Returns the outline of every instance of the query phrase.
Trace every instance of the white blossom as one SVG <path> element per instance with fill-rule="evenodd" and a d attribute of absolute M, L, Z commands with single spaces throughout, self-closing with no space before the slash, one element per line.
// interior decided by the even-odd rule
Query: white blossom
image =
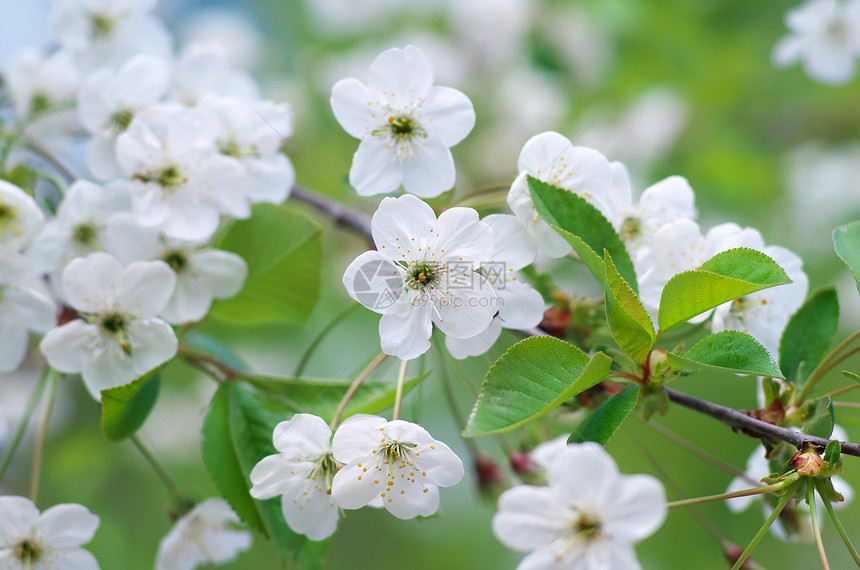
<path fill-rule="evenodd" d="M 170 79 L 170 69 L 166 61 L 155 56 L 139 55 L 130 60 L 118 70 L 104 68 L 88 76 L 83 83 L 78 99 L 78 115 L 85 128 L 93 135 L 90 141 L 87 162 L 88 167 L 95 177 L 102 181 L 120 177 L 123 171 L 116 158 L 116 138 L 125 132 L 137 114 L 161 101 L 167 92 Z"/>
<path fill-rule="evenodd" d="M 336 119 L 350 135 L 361 140 L 349 174 L 350 184 L 363 196 L 392 192 L 402 185 L 405 191 L 423 197 L 434 197 L 451 188 L 455 180 L 455 166 L 449 147 L 456 145 L 468 135 L 475 123 L 475 113 L 470 100 L 461 92 L 451 88 L 433 85 L 434 75 L 432 65 L 418 48 L 408 45 L 402 49 L 390 49 L 379 55 L 371 65 L 366 85 L 353 78 L 341 80 L 332 88 L 331 105 Z"/>
<path fill-rule="evenodd" d="M 99 566 L 94 556 L 80 546 L 92 540 L 100 520 L 84 506 L 76 504 L 58 504 L 41 513 L 29 499 L 17 496 L 1 496 L 0 501 L 0 566 L 5 570 L 19 570 L 61 568 L 65 570 L 98 570 Z"/>
<path fill-rule="evenodd" d="M 614 459 L 600 446 L 593 443 L 569 444 L 547 468 L 548 487 L 521 485 L 508 490 L 499 497 L 499 509 L 491 523 L 496 537 L 509 548 L 529 553 L 517 567 L 521 570 L 561 570 L 571 568 L 594 570 L 609 568 L 632 570 L 640 568 L 633 546 L 638 541 L 650 535 L 660 527 L 666 515 L 665 490 L 656 479 L 648 475 L 619 475 Z"/>
<path fill-rule="evenodd" d="M 59 50 L 49 55 L 39 50 L 28 48 L 15 53 L 8 62 L 4 74 L 4 79 L 18 119 L 32 118 L 49 110 L 55 109 L 60 104 L 74 102 L 80 82 L 80 72 L 72 54 L 65 50 Z"/>
<path fill-rule="evenodd" d="M 772 58 L 775 65 L 782 67 L 798 62 L 802 63 L 805 71 L 813 79 L 826 85 L 840 85 L 849 82 L 856 73 L 856 58 L 860 53 L 860 0 L 809 0 L 803 4 L 789 11 L 784 18 L 790 34 L 784 37 L 774 46 Z"/>
<path fill-rule="evenodd" d="M 534 208 L 528 188 L 527 175 L 580 195 L 602 211 L 606 209 L 605 201 L 612 182 L 612 170 L 608 161 L 601 153 L 590 148 L 575 146 L 563 135 L 553 132 L 545 132 L 531 138 L 522 148 L 518 161 L 519 175 L 512 185 L 507 198 L 508 205 L 519 220 L 524 224 L 542 252 L 553 259 L 567 255 L 572 250 L 568 242 L 543 220 Z"/>
<path fill-rule="evenodd" d="M 56 322 L 57 307 L 54 302 L 39 286 L 39 282 L 34 275 L 25 257 L 16 254 L 4 253 L 0 257 L 0 372 L 10 372 L 16 370 L 23 361 L 26 355 L 31 332 L 43 334 L 53 328 Z"/>
<path fill-rule="evenodd" d="M 172 83 L 169 94 L 170 100 L 193 106 L 200 102 L 204 96 L 212 94 L 238 98 L 247 102 L 260 100 L 259 88 L 251 76 L 245 72 L 237 70 L 231 67 L 223 50 L 217 46 L 193 44 L 186 47 L 175 64 L 172 75 Z"/>
<path fill-rule="evenodd" d="M 498 309 L 498 298 L 492 287 L 477 270 L 482 261 L 491 259 L 493 244 L 493 232 L 489 225 L 479 220 L 477 212 L 468 208 L 449 208 L 437 218 L 431 207 L 411 194 L 397 198 L 384 198 L 372 219 L 373 238 L 378 250 L 363 253 L 350 264 L 343 277 L 343 282 L 350 296 L 368 308 L 383 315 L 379 327 L 382 351 L 405 360 L 414 358 L 429 350 L 433 322 L 444 334 L 460 338 L 469 338 L 487 329 Z"/>
<path fill-rule="evenodd" d="M 240 520 L 226 501 L 220 498 L 210 498 L 198 504 L 189 512 L 176 521 L 175 525 L 160 543 L 155 566 L 156 570 L 193 570 L 201 565 L 211 565 L 225 563 L 235 559 L 239 553 L 249 549 L 252 544 L 252 534 L 242 528 Z"/>
<path fill-rule="evenodd" d="M 335 459 L 344 465 L 335 475 L 332 484 L 332 493 L 337 504 L 344 509 L 360 508 L 381 497 L 384 508 L 399 519 L 433 515 L 439 507 L 439 486 L 447 487 L 457 484 L 465 474 L 462 462 L 446 444 L 434 439 L 422 426 L 402 420 L 388 421 L 380 417 L 360 414 L 349 418 L 340 425 L 333 438 L 332 448 Z"/>
<path fill-rule="evenodd" d="M 96 400 L 101 400 L 101 390 L 128 383 L 174 356 L 177 349 L 177 339 L 170 325 L 155 316 L 163 310 L 172 295 L 177 279 L 166 263 L 159 261 L 134 263 L 125 268 L 109 254 L 97 252 L 71 262 L 63 273 L 63 287 L 68 305 L 81 313 L 81 317 L 48 332 L 39 346 L 52 367 L 64 373 L 81 373 L 86 386 Z"/>
<path fill-rule="evenodd" d="M 219 126 L 215 115 L 200 109 L 190 109 L 171 104 L 160 104 L 136 116 L 127 130 L 117 139 L 117 159 L 130 180 L 128 184 L 135 218 L 142 225 L 159 228 L 171 237 L 189 240 L 207 240 L 218 226 L 220 213 L 242 218 L 250 216 L 250 209 L 245 193 L 242 189 L 244 170 L 237 160 L 219 153 L 215 144 Z"/>
<path fill-rule="evenodd" d="M 332 535 L 335 531 L 339 516 L 338 506 L 331 492 L 333 478 L 340 465 L 332 455 L 331 430 L 324 420 L 311 414 L 300 413 L 277 425 L 272 436 L 274 444 L 279 453 L 262 459 L 251 472 L 250 479 L 253 486 L 249 492 L 254 498 L 265 499 L 280 496 L 284 516 L 291 529 L 313 540 L 322 540 Z"/>
<path fill-rule="evenodd" d="M 44 215 L 38 207 L 32 197 L 18 187 L 4 180 L 0 180 L 0 252 L 18 251 L 27 245 L 43 227 L 44 221 Z"/>

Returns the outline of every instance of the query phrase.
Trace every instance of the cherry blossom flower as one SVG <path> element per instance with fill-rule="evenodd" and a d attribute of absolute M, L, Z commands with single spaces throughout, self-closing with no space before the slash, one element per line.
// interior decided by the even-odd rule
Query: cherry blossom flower
<path fill-rule="evenodd" d="M 528 175 L 580 195 L 605 213 L 606 207 L 605 201 L 610 190 L 613 174 L 608 160 L 598 151 L 585 147 L 575 146 L 563 135 L 553 132 L 546 132 L 532 137 L 524 146 L 518 158 L 519 175 L 512 185 L 507 198 L 508 205 L 516 216 L 526 227 L 542 253 L 553 258 L 563 257 L 571 251 L 571 245 L 539 216 L 532 203 L 527 182 Z"/>
<path fill-rule="evenodd" d="M 405 195 L 398 198 L 384 198 L 372 219 L 373 238 L 378 250 L 363 253 L 350 264 L 343 277 L 343 282 L 350 296 L 368 308 L 383 315 L 379 327 L 382 351 L 405 360 L 414 358 L 429 350 L 433 322 L 444 334 L 459 338 L 470 338 L 487 329 L 498 309 L 498 298 L 492 287 L 477 270 L 482 261 L 491 259 L 494 241 L 493 232 L 489 225 L 479 220 L 477 212 L 468 208 L 449 208 L 437 218 L 431 207 L 414 196 Z"/>
<path fill-rule="evenodd" d="M 101 390 L 128 383 L 174 356 L 177 349 L 177 339 L 171 327 L 164 321 L 155 317 L 168 304 L 177 279 L 166 263 L 159 261 L 134 263 L 125 268 L 109 254 L 97 252 L 71 262 L 64 271 L 63 287 L 68 305 L 81 313 L 81 317 L 48 332 L 39 346 L 52 367 L 64 373 L 81 373 L 86 386 L 96 401 L 101 399 Z"/>
<path fill-rule="evenodd" d="M 241 257 L 231 252 L 207 248 L 190 241 L 173 239 L 152 228 L 147 228 L 135 223 L 130 214 L 118 214 L 111 220 L 105 233 L 110 252 L 123 264 L 141 261 L 162 260 L 176 275 L 176 286 L 167 306 L 157 315 L 174 324 L 180 324 L 199 321 L 207 314 L 214 299 L 224 299 L 232 297 L 240 291 L 248 274 L 247 264 Z"/>
<path fill-rule="evenodd" d="M 80 82 L 80 72 L 72 54 L 64 49 L 48 55 L 36 49 L 24 49 L 14 54 L 8 62 L 4 73 L 4 77 L 17 117 L 22 119 L 34 117 L 56 107 L 60 104 L 74 102 Z"/>
<path fill-rule="evenodd" d="M 174 65 L 171 88 L 168 99 L 192 106 L 200 102 L 204 96 L 212 94 L 238 98 L 247 102 L 260 100 L 259 88 L 249 74 L 231 67 L 223 50 L 217 46 L 192 44 L 185 48 Z"/>
<path fill-rule="evenodd" d="M 339 516 L 338 507 L 332 495 L 332 480 L 340 465 L 332 455 L 331 430 L 324 420 L 311 414 L 300 413 L 277 425 L 273 435 L 273 442 L 279 453 L 262 459 L 251 472 L 250 479 L 253 486 L 249 492 L 254 498 L 263 499 L 281 496 L 283 514 L 291 529 L 313 540 L 322 540 L 332 535 L 335 531 Z"/>
<path fill-rule="evenodd" d="M 0 251 L 18 251 L 27 245 L 42 228 L 44 221 L 44 216 L 31 196 L 18 187 L 4 180 L 0 180 Z"/>
<path fill-rule="evenodd" d="M 116 158 L 116 138 L 125 132 L 137 114 L 161 101 L 167 92 L 170 79 L 170 70 L 166 61 L 155 56 L 139 55 L 130 60 L 117 71 L 109 68 L 102 69 L 88 76 L 83 83 L 78 99 L 78 115 L 85 128 L 93 135 L 90 141 L 87 164 L 94 176 L 102 181 L 122 176 L 122 169 Z"/>
<path fill-rule="evenodd" d="M 660 527 L 666 515 L 665 490 L 656 479 L 648 475 L 619 475 L 614 459 L 600 446 L 593 443 L 569 444 L 547 468 L 548 487 L 521 485 L 505 491 L 499 499 L 499 509 L 492 521 L 493 530 L 497 538 L 509 548 L 529 553 L 517 567 L 523 570 L 579 568 L 585 569 L 612 568 L 636 569 L 641 568 L 632 545 L 650 535 Z"/>
<path fill-rule="evenodd" d="M 217 228 L 220 213 L 242 218 L 250 216 L 250 209 L 242 186 L 244 171 L 238 161 L 219 153 L 214 145 L 219 126 L 216 116 L 201 109 L 190 109 L 172 104 L 160 104 L 136 116 L 127 130 L 117 139 L 117 158 L 124 171 L 132 179 L 128 183 L 134 214 L 138 222 L 149 227 L 159 227 L 166 234 L 177 239 L 196 240 L 207 240 Z"/>
<path fill-rule="evenodd" d="M 145 54 L 168 57 L 172 48 L 172 39 L 164 24 L 151 14 L 158 0 L 52 0 L 51 25 L 55 37 L 61 45 L 75 52 L 85 69 L 93 69 L 103 66 L 118 66 L 134 55 Z"/>
<path fill-rule="evenodd" d="M 494 214 L 482 219 L 493 229 L 494 239 L 494 249 L 489 261 L 482 264 L 479 270 L 493 288 L 498 298 L 498 313 L 489 327 L 477 335 L 465 339 L 446 335 L 446 347 L 454 358 L 460 359 L 485 353 L 500 336 L 502 328 L 515 329 L 526 329 L 537 326 L 541 322 L 546 306 L 542 296 L 527 283 L 518 271 L 531 263 L 537 254 L 537 249 L 534 243 L 529 237 L 525 228 L 516 217 L 510 215 Z"/>
<path fill-rule="evenodd" d="M 335 474 L 332 484 L 332 494 L 337 504 L 344 509 L 360 508 L 381 497 L 384 508 L 399 519 L 433 515 L 439 507 L 439 486 L 447 487 L 457 484 L 465 474 L 462 462 L 446 444 L 434 439 L 422 426 L 402 420 L 388 421 L 381 417 L 359 414 L 345 420 L 335 433 L 332 444 L 334 458 L 345 465 Z"/>
<path fill-rule="evenodd" d="M 226 501 L 220 498 L 210 498 L 198 504 L 189 512 L 176 521 L 175 525 L 160 543 L 155 566 L 156 570 L 193 570 L 200 565 L 212 565 L 225 563 L 235 559 L 240 552 L 248 550 L 252 544 L 252 536 L 249 531 L 241 529 L 241 521 Z"/>
<path fill-rule="evenodd" d="M 25 358 L 31 332 L 46 333 L 55 326 L 57 309 L 53 300 L 40 289 L 38 280 L 34 276 L 25 257 L 16 254 L 4 253 L 0 257 L 0 372 L 10 372 L 16 370 Z"/>
<path fill-rule="evenodd" d="M 59 568 L 79 570 L 98 570 L 99 566 L 94 556 L 80 546 L 92 540 L 100 520 L 84 506 L 76 504 L 58 504 L 41 513 L 29 499 L 16 496 L 2 496 L 0 500 L 0 567 L 11 570 Z"/>
<path fill-rule="evenodd" d="M 293 122 L 292 110 L 285 104 L 276 104 L 270 101 L 246 102 L 238 98 L 209 95 L 200 100 L 199 106 L 212 112 L 219 118 L 222 128 L 216 140 L 220 152 L 239 161 L 246 171 L 247 178 L 243 185 L 250 203 L 263 202 L 280 203 L 287 198 L 295 182 L 295 172 L 290 161 L 280 150 L 282 142 L 292 134 Z"/>
<path fill-rule="evenodd" d="M 640 260 L 637 270 L 640 298 L 652 317 L 656 317 L 664 286 L 673 276 L 684 271 L 696 269 L 708 259 L 708 249 L 706 239 L 702 234 L 699 225 L 691 219 L 682 218 L 663 226 L 653 234 L 650 246 L 650 253 L 645 260 Z"/>
<path fill-rule="evenodd" d="M 423 197 L 437 196 L 454 185 L 456 168 L 449 148 L 464 140 L 475 124 L 475 113 L 470 100 L 461 92 L 451 88 L 433 85 L 434 75 L 432 65 L 417 47 L 408 45 L 402 49 L 394 48 L 381 53 L 371 65 L 366 85 L 353 78 L 341 80 L 332 88 L 331 105 L 336 119 L 350 135 L 362 141 L 354 156 L 349 176 L 350 184 L 363 196 L 392 192 L 402 184 L 405 191 Z"/>
<path fill-rule="evenodd" d="M 802 5 L 791 10 L 786 14 L 785 21 L 791 33 L 779 41 L 773 49 L 772 58 L 775 65 L 783 67 L 800 61 L 808 75 L 813 79 L 826 85 L 840 85 L 849 82 L 856 73 L 856 59 L 860 54 L 860 0 L 809 0 Z"/>

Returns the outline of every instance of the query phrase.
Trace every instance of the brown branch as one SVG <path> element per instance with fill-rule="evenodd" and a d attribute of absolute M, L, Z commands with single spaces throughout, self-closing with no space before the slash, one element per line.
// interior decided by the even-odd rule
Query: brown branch
<path fill-rule="evenodd" d="M 752 417 L 733 409 L 709 402 L 669 388 L 665 388 L 666 393 L 673 402 L 716 419 L 730 426 L 741 430 L 748 435 L 755 437 L 766 436 L 778 440 L 784 441 L 802 450 L 806 443 L 824 448 L 830 440 L 776 426 Z M 848 442 L 841 442 L 841 453 L 860 457 L 860 445 Z"/>
<path fill-rule="evenodd" d="M 373 246 L 373 242 L 370 219 L 365 215 L 359 212 L 311 191 L 299 186 L 294 186 L 290 196 L 300 201 L 305 202 L 326 215 L 337 225 L 351 229 L 361 235 Z"/>

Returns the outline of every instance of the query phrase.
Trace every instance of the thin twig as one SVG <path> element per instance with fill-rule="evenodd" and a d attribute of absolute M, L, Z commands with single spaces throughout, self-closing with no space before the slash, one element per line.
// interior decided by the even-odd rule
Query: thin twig
<path fill-rule="evenodd" d="M 400 369 L 397 380 L 395 401 L 393 415 L 393 420 L 398 420 L 400 416 L 405 378 L 407 366 L 409 361 L 407 360 L 402 360 Z"/>
<path fill-rule="evenodd" d="M 388 356 L 385 352 L 380 352 L 362 372 L 357 377 L 341 400 L 329 426 L 333 432 L 336 428 L 345 409 L 351 399 L 362 384 L 381 364 Z"/>
<path fill-rule="evenodd" d="M 736 410 L 706 401 L 669 388 L 665 388 L 667 394 L 673 402 L 716 419 L 732 427 L 739 428 L 749 435 L 756 437 L 768 437 L 789 443 L 800 450 L 808 443 L 824 448 L 830 440 L 790 430 L 756 419 Z M 842 446 L 842 453 L 860 457 L 860 445 L 848 442 L 840 442 Z"/>
<path fill-rule="evenodd" d="M 135 434 L 129 438 L 134 445 L 153 469 L 166 487 L 174 502 L 178 505 L 183 504 L 183 497 L 178 487 L 162 465 L 140 440 Z"/>
<path fill-rule="evenodd" d="M 50 375 L 48 391 L 48 397 L 44 404 L 37 430 L 31 474 L 29 496 L 30 500 L 35 503 L 37 499 L 41 469 L 43 450 L 48 427 L 54 404 L 58 385 L 58 375 L 55 373 Z"/>
<path fill-rule="evenodd" d="M 291 197 L 308 204 L 327 215 L 338 225 L 352 229 L 361 235 L 372 245 L 373 241 L 370 219 L 366 216 L 339 203 L 299 186 L 294 186 L 291 193 Z"/>
<path fill-rule="evenodd" d="M 32 393 L 13 437 L 0 462 L 0 481 L 2 481 L 16 451 L 21 441 L 32 416 L 33 412 L 41 397 L 50 376 L 56 373 L 51 368 L 46 367 L 37 385 Z"/>

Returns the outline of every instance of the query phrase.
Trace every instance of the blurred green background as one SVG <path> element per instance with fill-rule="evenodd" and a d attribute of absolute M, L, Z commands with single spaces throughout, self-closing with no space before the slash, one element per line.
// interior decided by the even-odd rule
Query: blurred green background
<path fill-rule="evenodd" d="M 435 203 L 444 207 L 475 186 L 513 181 L 519 149 L 529 136 L 552 129 L 630 165 L 637 192 L 672 173 L 687 177 L 694 189 L 703 229 L 728 220 L 761 229 L 767 243 L 785 245 L 803 256 L 812 289 L 827 284 L 838 284 L 845 332 L 858 328 L 860 317 L 857 290 L 829 246 L 832 227 L 860 218 L 860 88 L 857 81 L 838 88 L 816 85 L 798 66 L 779 70 L 770 63 L 771 46 L 786 32 L 782 16 L 796 2 L 723 0 L 460 1 L 320 0 L 258 0 L 210 2 L 164 2 L 160 10 L 180 37 L 214 7 L 243 18 L 259 43 L 253 70 L 270 98 L 291 103 L 296 113 L 295 134 L 285 143 L 301 184 L 371 214 L 379 200 L 356 198 L 345 182 L 356 143 L 333 120 L 328 103 L 330 85 L 343 76 L 363 77 L 374 56 L 383 49 L 415 42 L 436 65 L 438 83 L 458 88 L 472 97 L 479 121 L 472 135 L 453 150 L 458 169 L 458 187 Z M 109 444 L 99 432 L 99 409 L 75 378 L 66 380 L 45 451 L 40 507 L 66 501 L 85 504 L 103 521 L 90 547 L 105 569 L 151 569 L 159 540 L 170 529 L 167 494 L 130 443 Z M 439 514 L 426 520 L 399 521 L 381 510 L 350 511 L 330 544 L 325 568 L 512 569 L 521 557 L 498 544 L 489 528 L 493 507 L 480 497 L 473 475 L 454 488 L 443 490 Z M 197 327 L 220 338 L 260 372 L 288 376 L 315 335 L 350 303 L 340 282 L 344 267 L 367 246 L 355 234 L 336 228 L 312 210 L 296 204 L 324 225 L 323 294 L 308 326 L 286 325 L 237 329 L 209 320 Z M 199 428 L 215 385 L 187 366 L 175 363 L 165 371 L 161 398 L 141 434 L 183 488 L 201 499 L 218 494 L 199 457 Z M 608 445 L 623 472 L 655 472 L 649 453 L 688 497 L 722 492 L 733 477 L 689 454 L 633 417 Z M 644 568 L 727 569 L 718 541 L 685 509 L 671 512 L 663 529 L 636 548 Z M 308 376 L 337 379 L 351 378 L 378 349 L 377 316 L 360 309 L 344 319 L 311 360 Z M 443 393 L 438 359 L 432 350 L 425 365 L 434 373 L 406 399 L 407 416 L 447 443 L 469 464 L 472 459 Z M 653 419 L 742 470 L 756 442 L 710 419 L 674 406 L 667 416 Z M 729 407 L 755 408 L 755 379 L 724 374 L 697 374 L 672 386 Z M 738 516 L 717 502 L 699 508 L 725 538 L 744 547 L 764 520 L 757 506 Z M 764 538 L 753 557 L 768 568 L 820 567 L 814 546 Z M 489 364 L 517 337 L 507 333 L 488 355 L 463 363 L 470 389 L 452 369 L 458 406 L 466 412 Z M 253 549 L 223 568 L 277 568 L 276 550 L 257 534 Z M 26 441 L 2 489 L 3 494 L 26 494 L 32 440 Z M 850 567 L 851 561 L 829 521 L 824 522 L 825 540 L 833 569 Z M 30 392 L 25 383 L 0 380 L 7 409 Z M 860 538 L 860 512 L 854 503 L 840 514 L 850 535 Z M 837 408 L 837 419 L 855 441 L 860 437 L 849 409 Z M 482 451 L 504 465 L 504 457 L 495 439 L 476 440 Z M 857 459 L 846 458 L 845 479 L 858 489 Z M 511 443 L 535 442 L 537 428 L 510 435 Z M 548 430 L 561 434 L 570 423 L 554 417 Z M 225 32 L 224 45 L 239 44 L 236 30 Z M 393 380 L 397 370 L 390 364 L 377 377 Z M 835 389 L 845 383 L 833 376 L 820 389 Z"/>

